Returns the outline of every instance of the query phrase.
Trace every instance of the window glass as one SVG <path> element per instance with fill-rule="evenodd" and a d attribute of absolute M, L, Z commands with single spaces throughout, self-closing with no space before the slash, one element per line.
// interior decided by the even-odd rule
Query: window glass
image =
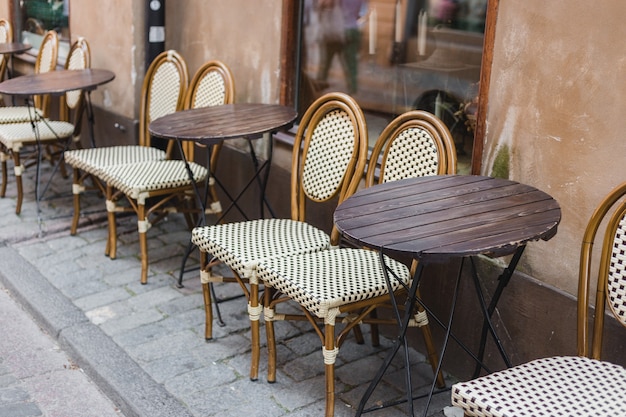
<path fill-rule="evenodd" d="M 453 133 L 459 157 L 459 172 L 469 172 L 482 52 L 487 4 L 487 0 L 305 0 L 302 16 L 302 32 L 301 65 L 304 75 L 300 88 L 299 107 L 304 108 L 318 96 L 329 91 L 343 91 L 353 96 L 365 111 L 372 144 L 392 117 L 412 109 L 427 110 L 439 116 Z"/>
<path fill-rule="evenodd" d="M 65 61 L 69 47 L 70 36 L 69 31 L 69 0 L 14 0 L 14 5 L 16 12 L 16 18 L 18 21 L 14 23 L 19 34 L 19 40 L 23 42 L 29 43 L 34 46 L 30 53 L 36 54 L 46 31 L 51 30 L 55 30 L 59 35 L 59 53 L 58 62 L 64 62 Z"/>

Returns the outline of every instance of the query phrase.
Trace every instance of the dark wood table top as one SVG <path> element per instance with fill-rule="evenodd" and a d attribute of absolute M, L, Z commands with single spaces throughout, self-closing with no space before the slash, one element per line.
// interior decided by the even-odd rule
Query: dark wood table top
<path fill-rule="evenodd" d="M 151 122 L 149 128 L 151 134 L 156 137 L 167 139 L 190 140 L 209 145 L 218 143 L 226 139 L 239 138 L 244 137 L 250 139 L 261 137 L 265 133 L 283 129 L 289 127 L 297 117 L 297 113 L 293 108 L 288 106 L 256 103 L 238 103 L 180 111 L 166 115 Z"/>
<path fill-rule="evenodd" d="M 59 95 L 69 91 L 78 90 L 89 90 L 94 89 L 98 86 L 110 82 L 115 78 L 115 74 L 111 71 L 102 69 L 87 69 L 83 70 L 57 70 L 39 74 L 33 74 L 21 76 L 3 81 L 0 85 L 0 93 L 11 95 L 35 95 L 46 94 Z"/>
<path fill-rule="evenodd" d="M 512 253 L 516 248 L 534 240 L 547 240 L 555 236 L 561 216 L 560 206 L 551 196 L 530 186 L 507 180 L 481 176 L 450 175 L 414 178 L 377 185 L 359 191 L 339 205 L 334 214 L 334 221 L 345 237 L 354 242 L 391 254 L 409 254 L 417 258 L 430 259 L 483 254 L 501 256 Z"/>
<path fill-rule="evenodd" d="M 17 42 L 9 42 L 5 43 L 0 43 L 0 54 L 7 54 L 22 53 L 31 49 L 33 45 Z"/>

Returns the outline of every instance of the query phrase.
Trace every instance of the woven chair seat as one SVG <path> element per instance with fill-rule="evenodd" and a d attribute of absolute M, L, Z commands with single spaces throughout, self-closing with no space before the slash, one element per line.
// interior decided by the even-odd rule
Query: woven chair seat
<path fill-rule="evenodd" d="M 260 219 L 250 221 L 229 223 L 210 226 L 197 227 L 193 229 L 191 241 L 201 250 L 220 260 L 236 272 L 243 278 L 252 278 L 259 262 L 279 256 L 289 256 L 304 252 L 310 252 L 328 249 L 330 240 L 329 236 L 321 230 L 305 222 L 296 221 L 289 219 Z"/>
<path fill-rule="evenodd" d="M 100 174 L 103 180 L 114 188 L 134 199 L 140 199 L 148 193 L 175 188 L 188 186 L 192 185 L 185 166 L 185 162 L 181 160 L 163 160 L 161 161 L 146 161 L 132 164 L 116 165 L 103 168 Z M 189 165 L 196 182 L 203 181 L 206 177 L 208 172 L 206 168 L 198 164 L 190 162 Z"/>
<path fill-rule="evenodd" d="M 130 145 L 128 146 L 117 146 L 98 148 L 92 148 L 72 150 L 65 152 L 65 162 L 71 166 L 82 170 L 93 175 L 97 175 L 105 167 L 145 161 L 165 160 L 166 154 L 163 150 L 145 146 Z"/>
<path fill-rule="evenodd" d="M 613 417 L 626 415 L 626 369 L 617 365 L 589 358 L 573 356 L 574 357 L 554 357 L 539 359 L 467 382 L 455 384 L 452 389 L 452 404 L 463 409 L 466 416 L 483 417 L 535 417 L 539 416 L 562 417 Z"/>
<path fill-rule="evenodd" d="M 35 124 L 39 137 L 35 135 L 32 123 L 0 124 L 0 141 L 6 148 L 10 149 L 14 152 L 19 152 L 23 145 L 35 143 L 37 139 L 43 142 L 48 141 L 56 141 L 60 138 L 61 139 L 70 137 L 74 131 L 74 125 L 70 123 L 61 121 L 40 121 Z"/>
<path fill-rule="evenodd" d="M 44 116 L 40 109 L 37 109 L 33 107 L 23 106 L 10 106 L 6 107 L 0 107 L 0 124 L 18 123 L 29 122 L 34 119 L 38 119 Z"/>
<path fill-rule="evenodd" d="M 380 263 L 380 255 L 375 251 L 347 248 L 342 248 L 288 257 L 282 257 L 264 261 L 257 267 L 258 276 L 265 284 L 278 290 L 320 318 L 332 316 L 333 310 L 342 306 L 388 294 L 388 289 Z M 409 281 L 409 269 L 403 264 L 386 257 L 385 263 L 399 279 L 389 276 L 394 290 L 401 288 L 400 280 L 407 285 Z"/>

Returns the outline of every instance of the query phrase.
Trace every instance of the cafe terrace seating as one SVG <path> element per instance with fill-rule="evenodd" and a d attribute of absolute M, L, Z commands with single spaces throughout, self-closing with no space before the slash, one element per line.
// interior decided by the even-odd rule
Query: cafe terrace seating
<path fill-rule="evenodd" d="M 34 96 L 32 104 L 0 107 L 0 123 L 11 123 L 30 122 L 36 114 L 37 117 L 46 117 L 49 115 L 50 99 L 50 95 Z M 53 30 L 49 30 L 43 37 L 35 63 L 34 74 L 44 73 L 55 70 L 57 64 L 58 50 L 58 34 Z"/>
<path fill-rule="evenodd" d="M 109 257 L 115 258 L 117 242 L 116 213 L 122 211 L 134 211 L 138 217 L 138 231 L 142 265 L 141 272 L 141 283 L 146 285 L 148 277 L 148 255 L 147 232 L 150 226 L 172 212 L 184 213 L 190 230 L 195 224 L 200 210 L 194 190 L 194 185 L 199 188 L 201 182 L 207 179 L 207 169 L 203 166 L 193 162 L 195 143 L 191 141 L 184 141 L 182 145 L 185 159 L 171 159 L 156 161 L 145 161 L 120 165 L 112 165 L 101 169 L 98 175 L 107 184 L 106 192 L 109 232 Z M 185 108 L 194 108 L 224 104 L 229 104 L 234 98 L 234 82 L 232 74 L 226 65 L 218 61 L 210 61 L 197 71 L 186 94 Z M 212 198 L 210 213 L 222 212 L 214 189 L 210 186 L 209 191 Z M 217 159 L 212 158 L 212 173 L 217 165 Z M 176 140 L 171 139 L 168 148 L 176 145 Z M 129 203 L 126 207 L 118 203 L 122 199 Z M 189 172 L 193 172 L 193 183 L 190 177 Z"/>
<path fill-rule="evenodd" d="M 364 117 L 360 108 L 352 98 L 342 93 L 329 93 L 317 99 L 307 110 L 301 120 L 295 138 L 292 157 L 291 200 L 291 219 L 272 218 L 222 224 L 193 228 L 192 241 L 201 251 L 201 278 L 205 303 L 206 320 L 205 337 L 211 340 L 213 318 L 210 284 L 216 282 L 237 282 L 242 288 L 247 299 L 251 329 L 252 351 L 250 378 L 255 381 L 258 377 L 260 349 L 259 321 L 262 311 L 256 266 L 264 260 L 306 252 L 312 252 L 327 249 L 331 241 L 338 241 L 338 231 L 332 230 L 333 239 L 323 231 L 307 222 L 307 212 L 334 198 L 341 202 L 355 191 L 362 176 L 367 156 L 367 131 Z M 234 278 L 213 275 L 211 267 L 222 262 L 234 272 Z"/>
<path fill-rule="evenodd" d="M 348 247 L 262 260 L 257 266 L 258 279 L 265 285 L 264 302 L 264 312 L 268 349 L 268 379 L 274 380 L 276 372 L 276 348 L 274 322 L 280 320 L 303 320 L 301 316 L 290 314 L 278 314 L 277 307 L 288 301 L 294 301 L 300 305 L 305 317 L 313 326 L 321 340 L 326 377 L 326 417 L 334 416 L 335 390 L 335 363 L 340 347 L 351 330 L 360 323 L 389 324 L 399 326 L 395 318 L 386 319 L 377 317 L 376 308 L 388 307 L 391 301 L 380 261 L 379 253 L 372 250 Z M 424 111 L 413 111 L 399 116 L 389 124 L 381 134 L 374 147 L 366 176 L 366 186 L 417 176 L 444 174 L 454 174 L 456 170 L 456 151 L 451 134 L 442 122 L 434 116 Z M 413 272 L 402 263 L 385 256 L 385 263 L 395 277 L 390 280 L 395 292 L 403 292 L 404 285 L 409 285 Z M 421 308 L 416 310 L 410 325 L 422 327 L 433 371 L 436 373 L 437 355 L 432 342 L 426 314 Z M 335 323 L 343 323 L 345 327 L 335 336 Z M 332 236 L 331 245 L 336 246 L 339 242 L 337 234 Z M 439 373 L 437 378 L 439 385 L 443 387 L 443 376 Z M 380 168 L 376 167 L 380 155 Z"/>
<path fill-rule="evenodd" d="M 142 86 L 139 120 L 139 144 L 90 148 L 71 150 L 65 153 L 65 162 L 73 167 L 73 184 L 72 188 L 74 209 L 70 234 L 75 235 L 78 228 L 81 211 L 81 194 L 88 190 L 95 190 L 104 195 L 106 191 L 105 185 L 98 175 L 102 168 L 110 165 L 130 163 L 149 160 L 160 160 L 165 159 L 172 153 L 172 148 L 168 147 L 166 151 L 151 146 L 151 139 L 148 129 L 150 122 L 155 119 L 183 108 L 185 91 L 188 85 L 188 75 L 187 66 L 183 58 L 176 51 L 170 50 L 158 55 L 153 61 L 146 72 Z M 108 245 L 105 253 L 109 253 Z"/>
<path fill-rule="evenodd" d="M 605 313 L 608 309 L 620 324 L 626 326 L 626 202 L 626 182 L 607 195 L 591 216 L 583 238 L 580 261 L 578 294 L 577 335 L 577 356 L 562 356 L 542 358 L 465 382 L 455 384 L 452 388 L 452 404 L 462 409 L 466 417 L 552 416 L 557 417 L 574 416 L 613 417 L 626 414 L 626 368 L 601 360 Z M 593 287 L 592 268 L 598 267 L 596 282 L 595 315 L 589 300 Z M 593 252 L 594 244 L 601 243 L 598 254 Z"/>
<path fill-rule="evenodd" d="M 70 91 L 62 96 L 60 102 L 60 120 L 40 119 L 32 122 L 10 123 L 0 124 L 0 161 L 2 168 L 2 186 L 0 192 L 1 197 L 5 196 L 8 178 L 7 171 L 7 160 L 12 156 L 14 163 L 15 176 L 17 188 L 16 214 L 20 214 L 23 198 L 22 173 L 26 167 L 41 163 L 43 149 L 42 144 L 46 149 L 46 155 L 53 164 L 59 163 L 63 165 L 63 153 L 73 142 L 79 140 L 81 128 L 84 103 L 82 91 Z M 80 38 L 71 46 L 64 69 L 76 70 L 89 68 L 91 59 L 89 45 L 86 39 Z"/>

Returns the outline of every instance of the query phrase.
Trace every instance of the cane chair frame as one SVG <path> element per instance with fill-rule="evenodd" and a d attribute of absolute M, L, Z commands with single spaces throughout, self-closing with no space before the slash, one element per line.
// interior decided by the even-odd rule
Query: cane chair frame
<path fill-rule="evenodd" d="M 626 296 L 624 290 L 626 283 L 623 254 L 626 249 L 626 181 L 612 190 L 597 207 L 590 218 L 583 237 L 580 255 L 577 309 L 577 356 L 561 356 L 542 358 L 481 377 L 475 380 L 456 384 L 452 387 L 452 404 L 462 408 L 465 417 L 500 417 L 516 415 L 544 415 L 565 416 L 574 415 L 615 416 L 618 409 L 622 411 L 626 409 L 623 393 L 626 389 L 626 368 L 601 360 L 602 345 L 606 311 L 610 311 L 618 323 L 626 327 Z M 596 282 L 595 315 L 592 311 L 590 300 L 594 264 L 598 264 Z M 594 244 L 602 240 L 599 259 L 593 253 Z M 511 398 L 517 393 L 526 393 L 525 398 Z M 598 233 L 603 225 L 603 235 Z"/>
<path fill-rule="evenodd" d="M 13 38 L 12 27 L 10 23 L 7 19 L 0 19 L 0 43 L 7 43 L 12 42 Z M 0 81 L 5 79 L 7 75 L 9 58 L 5 53 L 0 58 Z"/>
<path fill-rule="evenodd" d="M 47 117 L 49 113 L 50 99 L 50 95 L 35 95 L 32 99 L 32 104 L 17 106 L 0 107 L 0 123 L 13 123 L 30 122 L 33 117 L 33 113 L 36 118 Z M 46 73 L 55 70 L 57 64 L 58 52 L 58 36 L 56 31 L 50 30 L 43 37 L 35 63 L 34 72 L 36 74 Z"/>
<path fill-rule="evenodd" d="M 265 285 L 264 301 L 268 352 L 268 380 L 274 380 L 276 372 L 276 348 L 274 320 L 308 320 L 322 341 L 326 379 L 326 417 L 334 415 L 335 393 L 335 359 L 349 332 L 356 329 L 359 323 L 372 324 L 372 345 L 378 345 L 377 325 L 382 324 L 398 325 L 395 320 L 377 318 L 376 309 L 389 307 L 390 297 L 383 282 L 379 280 L 376 285 L 361 284 L 369 280 L 368 276 L 380 275 L 380 261 L 377 253 L 364 249 L 344 248 L 272 260 L 258 265 L 259 276 Z M 456 170 L 456 155 L 453 138 L 443 123 L 431 114 L 421 111 L 412 111 L 397 117 L 383 131 L 373 147 L 366 177 L 366 186 L 413 176 L 445 174 L 453 174 Z M 422 329 L 429 355 L 439 386 L 444 386 L 443 374 L 436 372 L 437 354 L 433 344 L 427 317 L 422 308 L 415 312 L 411 325 Z M 407 285 L 417 265 L 413 264 L 411 270 L 399 262 L 386 258 L 385 263 L 393 270 L 395 275 Z M 286 302 L 295 300 L 299 304 L 304 314 L 276 314 L 276 307 Z M 345 325 L 337 334 L 335 324 L 340 318 Z M 351 282 L 337 285 L 338 295 L 333 294 L 335 282 L 343 282 L 346 278 Z M 405 290 L 397 283 L 394 296 L 399 296 Z M 339 245 L 339 235 L 330 240 L 333 246 Z M 350 289 L 344 296 L 340 296 L 343 286 Z M 303 271 L 315 271 L 302 277 Z M 341 269 L 350 264 L 351 271 Z M 378 169 L 379 158 L 382 163 Z"/>
<path fill-rule="evenodd" d="M 186 62 L 180 54 L 173 50 L 168 50 L 158 55 L 147 70 L 142 87 L 140 110 L 141 115 L 139 129 L 139 144 L 137 148 L 151 149 L 151 138 L 149 127 L 151 121 L 163 116 L 183 109 L 187 90 L 189 85 L 189 75 Z M 145 235 L 149 226 L 147 219 L 149 215 L 167 203 L 168 199 L 160 199 L 160 202 L 152 207 L 151 211 L 147 211 L 145 205 L 146 195 L 136 196 L 128 196 L 124 190 L 118 190 L 111 186 L 107 181 L 111 175 L 110 171 L 121 165 L 99 166 L 95 174 L 98 183 L 105 190 L 108 225 L 108 236 L 105 253 L 110 259 L 115 259 L 117 255 L 117 237 L 116 212 L 135 212 L 139 220 L 140 249 L 142 260 L 141 284 L 147 283 L 148 256 Z M 123 165 L 133 166 L 162 159 L 157 157 L 135 162 L 127 161 Z M 173 141 L 169 141 L 165 155 L 166 160 L 170 158 L 173 150 Z M 167 193 L 163 190 L 151 193 L 151 197 L 161 197 Z M 193 160 L 193 150 L 185 146 L 184 151 L 189 152 L 188 159 Z M 126 207 L 118 204 L 119 199 L 124 199 L 130 204 Z M 166 216 L 163 212 L 154 222 L 158 221 Z M 182 191 L 171 188 L 167 191 Z M 123 181 L 123 175 L 118 178 Z"/>
<path fill-rule="evenodd" d="M 212 60 L 207 62 L 197 70 L 192 79 L 185 99 L 184 108 L 191 109 L 226 104 L 232 104 L 235 99 L 235 86 L 234 77 L 231 70 L 224 62 L 217 60 Z M 209 187 L 208 192 L 211 199 L 210 208 L 206 210 L 206 214 L 213 214 L 219 217 L 222 212 L 221 206 L 215 185 L 215 174 L 222 146 L 222 142 L 211 146 L 208 150 L 209 165 L 210 169 Z M 200 144 L 196 142 L 185 141 L 182 145 L 191 146 L 195 146 L 201 148 L 207 148 L 207 145 Z"/>
<path fill-rule="evenodd" d="M 150 147 L 149 135 L 149 125 L 151 121 L 165 114 L 183 109 L 185 93 L 188 82 L 188 75 L 187 66 L 182 56 L 173 50 L 167 50 L 155 57 L 145 74 L 142 86 L 139 119 L 138 145 L 125 145 L 96 148 L 78 149 L 66 153 L 65 158 L 67 163 L 73 167 L 73 215 L 70 234 L 75 235 L 78 229 L 81 212 L 81 194 L 89 190 L 98 192 L 106 196 L 106 185 L 100 176 L 100 172 L 104 166 L 150 160 L 159 160 L 166 159 L 167 155 L 165 151 Z M 166 74 L 181 74 L 169 80 Z M 104 253 L 109 254 L 110 250 L 108 243 Z"/>
<path fill-rule="evenodd" d="M 330 241 L 339 241 L 339 233 L 333 225 L 330 235 L 306 223 L 307 215 L 307 202 L 311 204 L 322 203 L 336 198 L 339 203 L 353 193 L 357 188 L 365 167 L 367 152 L 367 130 L 364 115 L 355 100 L 343 93 L 329 93 L 317 99 L 307 110 L 300 121 L 293 145 L 290 188 L 291 192 L 291 217 L 287 219 L 266 219 L 197 228 L 192 232 L 192 241 L 201 249 L 202 269 L 201 276 L 206 313 L 205 338 L 211 340 L 213 317 L 210 284 L 217 282 L 238 282 L 248 302 L 252 345 L 250 375 L 251 380 L 257 380 L 260 355 L 260 333 L 259 322 L 263 307 L 263 301 L 260 295 L 260 284 L 254 269 L 259 260 L 304 252 L 328 249 Z M 314 140 L 321 141 L 324 135 L 329 135 L 328 144 L 337 143 L 337 148 L 333 151 L 345 159 L 334 162 L 331 170 L 315 172 L 315 162 L 329 155 L 328 149 L 314 152 L 318 148 L 311 145 Z M 248 232 L 244 230 L 248 225 L 250 229 L 248 242 L 257 246 L 253 249 L 239 249 L 246 254 L 233 253 L 225 236 L 230 235 L 232 240 Z M 211 268 L 219 263 L 226 263 L 233 272 L 234 278 L 213 275 Z M 258 247 L 253 235 L 261 240 L 275 242 L 277 246 L 267 249 Z M 289 248 L 284 245 L 276 242 L 289 240 Z M 212 238 L 207 235 L 219 229 Z M 273 381 L 276 377 L 268 375 L 268 380 Z M 336 121 L 338 126 L 334 131 L 332 125 Z M 207 256 L 213 257 L 207 262 Z M 275 238 L 280 233 L 282 238 Z M 322 183 L 327 187 L 319 187 Z"/>
<path fill-rule="evenodd" d="M 107 201 L 111 202 L 123 195 L 138 216 L 140 244 L 142 262 L 141 283 L 147 283 L 148 261 L 146 228 L 143 224 L 153 225 L 167 214 L 174 211 L 186 214 L 187 225 L 192 228 L 196 221 L 195 217 L 199 212 L 199 207 L 195 205 L 194 184 L 180 179 L 180 186 L 161 186 L 159 181 L 147 182 L 140 197 L 127 190 L 120 188 L 118 184 L 128 183 L 120 178 L 114 180 L 109 176 L 112 170 L 119 171 L 119 168 L 112 167 L 105 169 L 103 176 L 107 182 Z M 185 108 L 195 108 L 225 104 L 230 104 L 234 99 L 234 78 L 229 68 L 222 62 L 213 60 L 206 63 L 196 72 L 186 93 L 184 104 Z M 208 175 L 205 168 L 193 162 L 195 154 L 195 142 L 183 141 L 181 148 L 184 154 L 184 160 L 170 160 L 131 164 L 131 169 L 135 175 L 146 174 L 175 166 L 185 167 L 187 162 L 193 172 L 196 185 Z M 211 175 L 209 174 L 207 190 L 212 201 L 205 214 L 221 214 L 221 208 Z M 110 247 L 114 249 L 116 245 L 115 237 L 116 235 L 114 214 L 117 209 L 109 212 Z M 211 173 L 215 171 L 219 150 L 211 152 Z M 158 196 L 158 203 L 146 205 L 146 199 Z M 177 141 L 171 139 L 167 147 L 173 148 Z"/>
<path fill-rule="evenodd" d="M 0 191 L 0 197 L 4 197 L 8 180 L 7 171 L 7 161 L 9 157 L 13 157 L 17 191 L 16 214 L 20 214 L 23 200 L 23 192 L 22 173 L 26 168 L 40 163 L 44 149 L 39 149 L 39 145 L 45 145 L 46 157 L 53 165 L 60 164 L 62 176 L 67 177 L 64 164 L 63 154 L 70 146 L 74 142 L 78 141 L 80 137 L 84 104 L 82 89 L 65 93 L 60 100 L 60 120 L 53 121 L 39 118 L 31 122 L 11 123 L 0 124 L 0 162 L 2 166 L 2 185 Z M 84 69 L 90 67 L 90 51 L 88 43 L 84 38 L 80 38 L 71 46 L 65 65 L 65 69 Z M 24 147 L 38 147 L 27 154 L 22 155 Z"/>

